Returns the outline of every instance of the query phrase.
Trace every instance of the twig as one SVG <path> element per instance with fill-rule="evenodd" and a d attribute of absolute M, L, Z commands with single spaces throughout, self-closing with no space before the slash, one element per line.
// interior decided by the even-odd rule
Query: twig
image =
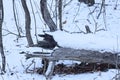
<path fill-rule="evenodd" d="M 95 11 L 98 7 L 99 6 L 94 6 L 96 7 L 92 10 L 94 11 L 92 11 L 88 14 L 91 14 L 95 12 Z"/>
<path fill-rule="evenodd" d="M 25 70 L 25 66 L 23 64 L 22 60 L 20 60 L 22 66 Z"/>
<path fill-rule="evenodd" d="M 99 14 L 98 13 L 97 19 L 98 19 L 102 12 L 103 7 L 105 3 L 105 0 L 102 0 L 102 2 Z"/>
<path fill-rule="evenodd" d="M 50 10 L 49 9 L 50 13 L 54 14 L 53 15 L 52 18 L 54 18 L 55 17 L 54 12 L 50 4 L 47 3 L 48 7 Z"/>
<path fill-rule="evenodd" d="M 64 8 L 72 2 L 74 0 L 71 0 L 63 6 Z"/>
<path fill-rule="evenodd" d="M 19 26 L 19 31 L 24 34 L 24 31 L 23 33 L 21 26 L 20 28 L 19 17 L 17 9 L 17 6 L 15 4 L 16 14 L 16 18 L 19 20 L 17 22 Z M 22 7 L 20 0 L 18 0 L 18 2 L 20 6 L 21 9 Z M 21 12 L 22 10 L 22 13 L 24 13 L 22 8 Z"/>
<path fill-rule="evenodd" d="M 53 0 L 52 1 L 50 7 L 52 10 Z"/>
<path fill-rule="evenodd" d="M 95 24 L 95 29 L 94 34 L 97 30 L 97 26 L 98 24 L 95 19 L 92 13 L 91 16 L 92 17 Z M 91 11 L 89 7 L 88 8 L 91 14 Z M 90 15 L 90 14 L 89 13 L 89 15 Z"/>
<path fill-rule="evenodd" d="M 80 33 L 87 34 L 83 31 L 79 32 L 71 32 L 64 29 L 62 30 L 64 31 L 71 34 Z"/>
<path fill-rule="evenodd" d="M 17 34 L 5 29 L 2 30 L 9 32 L 6 34 L 2 36 L 5 36 L 11 34 L 15 35 L 19 37 L 26 37 L 24 36 L 20 36 Z"/>
<path fill-rule="evenodd" d="M 87 34 L 85 32 L 81 30 L 77 24 L 75 24 L 77 28 L 78 28 L 80 32 L 79 33 Z"/>
<path fill-rule="evenodd" d="M 80 7 L 81 3 L 78 8 L 78 11 L 77 11 L 75 16 L 73 20 L 74 23 L 75 19 L 79 13 L 80 9 Z"/>
<path fill-rule="evenodd" d="M 34 68 L 33 73 L 35 73 L 35 67 L 36 63 L 34 61 Z"/>
<path fill-rule="evenodd" d="M 33 59 L 31 64 L 29 64 L 29 65 L 26 69 L 26 73 L 31 73 L 31 72 L 27 70 L 32 66 L 32 64 L 36 64 L 35 63 L 34 59 Z M 33 72 L 34 74 L 34 69 Z"/>

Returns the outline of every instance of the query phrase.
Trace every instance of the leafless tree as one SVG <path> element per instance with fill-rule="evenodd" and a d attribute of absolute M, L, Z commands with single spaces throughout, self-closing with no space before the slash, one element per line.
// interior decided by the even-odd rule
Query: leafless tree
<path fill-rule="evenodd" d="M 30 3 L 32 11 L 34 21 L 35 27 L 35 34 L 36 40 L 38 43 L 37 31 L 37 25 L 35 13 L 33 7 L 32 0 L 30 0 Z"/>
<path fill-rule="evenodd" d="M 25 14 L 25 24 L 26 36 L 28 43 L 29 46 L 32 47 L 34 45 L 33 42 L 31 35 L 31 30 L 30 32 L 31 24 L 31 19 L 30 15 L 26 2 L 26 0 L 21 0 L 22 4 Z"/>
<path fill-rule="evenodd" d="M 44 20 L 50 29 L 51 32 L 53 32 L 57 30 L 57 27 L 51 17 L 47 6 L 47 0 L 41 0 L 40 3 L 41 10 L 42 16 Z"/>
<path fill-rule="evenodd" d="M 57 10 L 58 6 L 58 0 L 55 0 L 55 22 L 57 26 L 58 22 L 57 23 L 58 19 L 58 8 Z"/>
<path fill-rule="evenodd" d="M 2 34 L 2 25 L 4 16 L 3 18 L 4 14 L 3 7 L 3 2 L 4 1 L 0 0 L 0 51 L 2 59 L 2 65 L 1 72 L 4 73 L 5 73 L 5 70 L 6 60 L 3 47 Z"/>
<path fill-rule="evenodd" d="M 59 27 L 61 31 L 62 29 L 62 0 L 59 0 L 58 2 L 58 6 L 59 18 Z"/>

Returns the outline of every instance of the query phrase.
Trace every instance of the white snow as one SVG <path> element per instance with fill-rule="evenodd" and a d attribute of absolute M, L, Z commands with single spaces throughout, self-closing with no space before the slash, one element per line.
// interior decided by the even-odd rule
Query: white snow
<path fill-rule="evenodd" d="M 95 5 L 91 7 L 87 7 L 84 3 L 79 4 L 77 0 L 73 0 L 70 4 L 63 9 L 63 22 L 65 21 L 67 22 L 63 24 L 63 29 L 68 31 L 69 32 L 78 32 L 82 31 L 86 32 L 85 27 L 85 25 L 89 25 L 90 28 L 93 33 L 88 34 L 78 33 L 73 33 L 71 34 L 64 31 L 59 30 L 51 33 L 49 32 L 46 33 L 52 34 L 60 46 L 64 47 L 68 47 L 78 49 L 98 50 L 99 51 L 120 52 L 120 24 L 120 0 L 118 0 L 117 7 L 116 11 L 114 9 L 116 2 L 116 0 L 106 0 L 106 5 L 107 3 L 106 10 L 106 21 L 104 24 L 103 14 L 102 12 L 98 20 L 96 18 L 99 13 L 100 9 L 100 5 L 95 3 Z M 8 30 L 16 34 L 17 34 L 17 30 L 15 25 L 12 7 L 12 0 L 3 0 L 4 4 L 4 12 L 3 33 L 3 38 L 4 50 L 5 52 L 7 65 L 6 66 L 6 71 L 5 75 L 0 75 L 0 80 L 45 80 L 45 77 L 36 73 L 26 73 L 25 71 L 27 67 L 31 64 L 32 64 L 30 68 L 31 69 L 35 68 L 34 67 L 38 68 L 42 66 L 41 61 L 41 59 L 37 58 L 26 60 L 24 54 L 18 54 L 23 51 L 30 53 L 34 52 L 35 51 L 45 51 L 50 52 L 50 50 L 44 50 L 40 48 L 34 48 L 28 47 L 26 38 L 24 37 L 17 40 L 17 36 L 12 34 L 8 34 L 9 32 L 5 30 Z M 61 75 L 57 75 L 53 76 L 52 80 L 115 80 L 114 77 L 118 74 L 118 70 L 114 69 L 111 69 L 106 72 L 97 72 L 80 74 L 74 75 L 75 74 L 67 75 L 63 74 Z M 39 1 L 41 0 L 31 0 L 34 8 L 36 17 L 37 31 L 38 34 L 42 34 L 44 33 L 41 31 L 47 30 L 45 31 L 50 30 L 43 24 L 45 23 L 42 19 L 41 14 L 39 10 Z M 22 6 L 20 2 L 20 0 L 15 0 L 15 1 L 17 8 L 19 21 L 19 25 L 22 29 L 23 31 L 22 35 L 25 35 L 25 30 L 24 25 L 25 27 L 24 11 L 22 10 Z M 34 43 L 36 43 L 35 32 L 35 27 L 32 10 L 30 9 L 32 20 L 31 28 L 32 36 Z M 80 62 L 72 61 L 64 61 L 62 60 L 57 63 L 63 63 L 67 65 L 74 63 L 78 63 Z M 95 22 L 97 22 L 97 30 L 102 29 L 107 30 L 105 31 L 100 31 L 96 32 Z M 28 7 L 31 8 L 29 0 L 27 0 Z M 101 0 L 95 0 L 96 2 L 97 3 L 101 3 Z M 55 22 L 55 20 L 52 11 L 51 12 L 52 16 Z M 93 12 L 91 16 L 89 13 L 90 13 L 95 9 L 94 13 Z M 50 2 L 49 6 L 53 3 L 49 0 L 47 1 Z M 52 6 L 53 10 L 54 12 L 54 6 L 53 8 Z M 0 59 L 0 64 L 1 62 L 1 57 Z M 95 10 L 96 5 L 97 7 Z M 36 5 L 33 4 L 36 3 Z"/>
<path fill-rule="evenodd" d="M 78 34 L 80 33 L 76 34 L 71 34 L 64 32 L 59 31 L 52 33 L 52 34 L 57 42 L 58 42 L 59 45 L 63 47 L 68 47 L 78 49 L 85 49 L 92 50 L 105 51 L 116 52 L 118 51 L 119 53 L 120 49 L 117 48 L 120 48 L 116 45 L 120 44 L 120 42 L 116 40 L 118 40 L 117 36 L 118 37 L 117 35 L 110 34 L 108 31 L 104 32 L 106 31 L 102 31 L 95 34 L 89 33 L 91 34 Z"/>

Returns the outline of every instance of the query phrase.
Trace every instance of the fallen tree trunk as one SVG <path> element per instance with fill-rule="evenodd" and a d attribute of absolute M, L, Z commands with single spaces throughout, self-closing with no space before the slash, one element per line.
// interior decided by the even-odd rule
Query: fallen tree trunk
<path fill-rule="evenodd" d="M 105 63 L 115 65 L 120 65 L 120 60 L 119 55 L 118 53 L 104 52 L 102 53 L 98 51 L 87 50 L 81 49 L 83 50 L 78 49 L 66 48 L 60 48 L 55 50 L 51 53 L 35 52 L 33 53 L 35 54 L 26 54 L 26 58 L 28 59 L 31 58 L 36 57 L 44 59 L 47 59 L 48 61 L 48 65 L 44 65 L 44 68 L 48 67 L 46 68 L 48 69 L 44 71 L 46 71 L 45 74 L 46 80 L 51 80 L 55 65 L 56 61 L 61 60 L 74 60 L 87 63 L 102 63 L 100 64 Z"/>
<path fill-rule="evenodd" d="M 120 59 L 117 53 L 107 52 L 102 52 L 104 53 L 97 51 L 87 50 L 81 49 L 83 50 L 78 49 L 66 48 L 60 48 L 55 50 L 50 54 L 47 53 L 43 54 L 45 53 L 30 54 L 26 54 L 26 58 L 28 59 L 34 57 L 46 58 L 47 59 L 51 61 L 62 60 L 74 60 L 83 62 L 92 63 L 102 63 L 115 64 L 113 65 L 118 64 L 120 64 Z"/>

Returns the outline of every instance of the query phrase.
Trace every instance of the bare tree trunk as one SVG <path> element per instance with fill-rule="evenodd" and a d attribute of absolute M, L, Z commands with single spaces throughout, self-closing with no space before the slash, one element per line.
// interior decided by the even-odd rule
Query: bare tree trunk
<path fill-rule="evenodd" d="M 0 51 L 2 59 L 2 67 L 1 72 L 4 73 L 5 73 L 5 70 L 6 60 L 3 48 L 2 33 L 2 25 L 4 16 L 3 18 L 4 14 L 3 9 L 3 2 L 4 1 L 0 0 Z"/>
<path fill-rule="evenodd" d="M 51 17 L 47 7 L 47 0 L 41 0 L 40 3 L 41 10 L 42 16 L 44 20 L 50 29 L 51 32 L 53 32 L 57 30 L 57 27 Z"/>
<path fill-rule="evenodd" d="M 55 0 L 55 17 L 56 15 L 55 19 L 56 23 L 55 21 L 56 25 L 57 26 L 58 26 L 58 22 L 57 24 L 58 18 L 58 0 Z"/>
<path fill-rule="evenodd" d="M 62 29 L 62 0 L 59 0 L 58 5 L 59 18 L 59 27 L 61 31 Z"/>
<path fill-rule="evenodd" d="M 16 13 L 16 9 L 15 0 L 13 0 L 13 10 L 15 22 L 17 29 L 18 33 L 18 37 L 21 37 L 20 30 L 17 20 Z"/>
<path fill-rule="evenodd" d="M 31 21 L 30 15 L 26 2 L 26 0 L 21 0 L 23 8 L 25 12 L 25 26 L 26 32 L 26 36 L 28 43 L 29 46 L 32 47 L 34 45 L 33 42 L 31 35 L 30 29 Z"/>
<path fill-rule="evenodd" d="M 35 27 L 35 32 L 36 42 L 38 43 L 37 30 L 37 25 L 35 13 L 33 8 L 32 1 L 33 0 L 30 0 L 30 3 L 32 11 L 34 21 Z"/>

